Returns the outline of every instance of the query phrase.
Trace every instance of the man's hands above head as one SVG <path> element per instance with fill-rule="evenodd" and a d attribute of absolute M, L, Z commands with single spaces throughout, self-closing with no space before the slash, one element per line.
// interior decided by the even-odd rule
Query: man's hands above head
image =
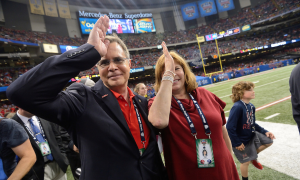
<path fill-rule="evenodd" d="M 109 18 L 105 15 L 104 17 L 100 17 L 95 24 L 91 32 L 90 33 L 87 43 L 88 43 L 94 46 L 95 48 L 99 53 L 101 57 L 105 56 L 106 55 L 108 46 L 110 42 L 108 40 L 104 40 L 105 38 L 106 33 L 109 27 Z"/>

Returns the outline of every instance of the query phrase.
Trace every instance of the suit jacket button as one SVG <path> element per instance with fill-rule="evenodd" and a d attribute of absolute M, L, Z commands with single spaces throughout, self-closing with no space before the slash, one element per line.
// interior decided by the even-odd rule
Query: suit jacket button
<path fill-rule="evenodd" d="M 142 160 L 141 163 L 142 164 L 143 164 Z"/>

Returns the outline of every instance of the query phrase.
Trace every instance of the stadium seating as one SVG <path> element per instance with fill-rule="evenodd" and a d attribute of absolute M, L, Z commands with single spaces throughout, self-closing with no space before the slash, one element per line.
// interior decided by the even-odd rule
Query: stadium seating
<path fill-rule="evenodd" d="M 267 1 L 253 8 L 244 8 L 240 10 L 237 15 L 224 19 L 220 19 L 207 25 L 204 25 L 191 29 L 172 32 L 168 32 L 153 34 L 153 33 L 136 35 L 121 35 L 121 37 L 129 49 L 160 45 L 163 40 L 168 44 L 172 44 L 193 41 L 195 41 L 195 34 L 204 35 L 244 25 L 253 23 L 260 20 L 269 18 L 279 14 L 296 8 L 299 3 L 299 0 L 292 0 L 287 2 L 283 0 L 276 0 L 274 1 Z M 300 27 L 295 27 L 256 35 L 255 33 L 250 37 L 244 37 L 227 41 L 220 41 L 218 44 L 220 54 L 225 54 L 251 48 L 262 46 L 287 40 L 296 39 L 300 38 Z M 87 42 L 87 37 L 81 38 L 74 38 L 58 36 L 49 33 L 35 32 L 0 27 L 0 38 L 10 39 L 19 41 L 37 43 L 48 43 L 62 45 L 72 45 L 79 46 Z M 140 52 L 135 54 L 131 54 L 131 60 L 132 68 L 136 68 L 155 65 L 157 59 L 161 56 L 162 52 Z M 27 71 L 30 67 L 17 67 L 19 68 L 0 69 L 0 86 L 7 86 L 20 75 Z M 200 59 L 200 55 L 198 47 L 195 43 L 187 47 L 177 49 L 175 50 L 187 60 Z M 204 57 L 212 56 L 217 54 L 217 49 L 214 42 L 213 41 L 201 46 L 201 50 Z M 96 66 L 88 70 L 79 73 L 78 77 L 98 74 L 98 70 Z M 226 67 L 223 69 L 226 71 L 244 66 L 248 66 L 247 64 L 240 64 L 236 66 Z M 290 51 L 299 52 L 299 48 L 295 49 L 291 49 Z M 203 75 L 203 72 L 195 72 L 199 74 Z M 253 62 L 250 66 L 256 64 Z"/>
<path fill-rule="evenodd" d="M 212 22 L 210 24 L 191 29 L 172 32 L 168 32 L 153 34 L 130 35 L 124 36 L 123 40 L 129 48 L 135 48 L 144 47 L 155 46 L 159 44 L 164 41 L 168 44 L 180 43 L 182 42 L 195 41 L 195 34 L 201 35 L 205 35 L 226 30 L 235 27 L 253 23 L 260 20 L 272 17 L 274 16 L 296 8 L 299 3 L 299 0 L 291 0 L 289 1 L 277 0 L 275 1 L 279 8 L 276 7 L 272 1 L 268 1 L 257 6 L 253 8 L 248 7 L 241 9 L 239 13 L 236 15 L 226 19 L 219 19 L 218 21 Z M 16 40 L 25 42 L 40 43 L 62 44 L 67 45 L 73 45 L 78 46 L 84 44 L 87 40 L 87 38 L 75 38 L 56 36 L 52 34 L 39 32 L 34 32 L 21 30 L 11 29 L 0 27 L 0 38 Z"/>

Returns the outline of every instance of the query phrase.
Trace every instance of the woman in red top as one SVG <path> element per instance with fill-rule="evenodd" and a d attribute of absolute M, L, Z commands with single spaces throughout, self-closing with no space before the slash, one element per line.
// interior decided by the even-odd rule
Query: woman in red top
<path fill-rule="evenodd" d="M 168 52 L 166 45 L 163 41 L 162 45 L 164 54 L 157 60 L 155 73 L 156 77 L 155 90 L 158 92 L 156 97 L 149 100 L 149 121 L 157 128 L 161 130 L 165 161 L 169 179 L 178 180 L 235 180 L 239 179 L 236 167 L 232 157 L 232 147 L 225 125 L 226 121 L 223 109 L 227 104 L 210 92 L 203 88 L 198 87 L 195 76 L 191 71 L 185 60 L 175 52 Z"/>

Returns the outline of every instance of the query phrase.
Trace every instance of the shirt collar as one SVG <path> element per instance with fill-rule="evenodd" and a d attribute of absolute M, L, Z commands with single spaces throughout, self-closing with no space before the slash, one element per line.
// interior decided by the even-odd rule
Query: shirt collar
<path fill-rule="evenodd" d="M 28 121 L 30 119 L 36 120 L 35 116 L 33 116 L 30 118 L 24 116 L 20 114 L 19 113 L 17 110 L 17 114 L 21 120 L 22 120 L 25 125 Z"/>
<path fill-rule="evenodd" d="M 129 87 L 127 87 L 128 93 L 131 100 L 134 96 L 135 96 Z M 122 97 L 122 95 L 110 89 L 110 90 L 118 100 L 119 97 Z"/>

